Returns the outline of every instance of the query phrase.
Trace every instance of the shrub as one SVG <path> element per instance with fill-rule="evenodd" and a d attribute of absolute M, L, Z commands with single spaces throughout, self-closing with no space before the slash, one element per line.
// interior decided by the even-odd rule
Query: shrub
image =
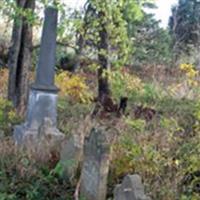
<path fill-rule="evenodd" d="M 195 66 L 191 64 L 181 64 L 180 67 L 180 69 L 183 74 L 182 79 L 180 82 L 170 85 L 168 90 L 170 95 L 175 97 L 178 98 L 188 98 L 192 99 L 199 98 L 200 94 L 199 87 L 200 84 L 199 79 L 199 71 L 195 69 Z"/>
<path fill-rule="evenodd" d="M 70 102 L 68 99 L 64 98 L 65 99 L 60 98 L 58 102 L 58 126 L 60 130 L 66 134 L 71 134 L 74 129 L 76 130 L 86 117 L 91 111 L 91 105 L 89 104 L 77 103 L 75 104 Z"/>
<path fill-rule="evenodd" d="M 199 75 L 199 73 L 192 64 L 182 64 L 181 63 L 180 68 L 185 74 L 188 80 L 187 80 L 189 85 L 192 85 L 190 86 L 195 85 L 193 86 L 197 85 L 197 81 L 196 83 L 194 79 Z"/>
<path fill-rule="evenodd" d="M 199 111 L 200 105 L 199 101 L 183 100 L 162 99 L 161 103 L 156 105 L 162 112 L 159 117 L 147 123 L 139 119 L 135 119 L 130 116 L 124 120 L 126 125 L 120 130 L 121 134 L 119 138 L 113 147 L 113 156 L 110 175 L 109 184 L 113 185 L 120 181 L 123 176 L 129 173 L 139 173 L 143 178 L 152 199 L 167 200 L 172 200 L 179 199 L 183 200 L 188 199 L 195 200 L 200 198 L 199 188 L 200 180 L 200 175 L 199 152 L 200 147 L 199 143 L 200 139 L 200 119 Z M 188 119 L 192 118 L 192 122 Z"/>
<path fill-rule="evenodd" d="M 109 74 L 109 79 L 111 84 L 111 88 L 113 96 L 118 99 L 119 98 L 122 96 L 126 96 L 130 98 L 129 99 L 143 89 L 143 84 L 141 80 L 136 75 L 132 74 L 125 70 L 118 70 L 107 73 Z"/>
<path fill-rule="evenodd" d="M 60 96 L 65 97 L 67 97 L 66 96 L 70 98 L 72 102 L 76 102 L 89 103 L 92 98 L 92 95 L 88 86 L 86 85 L 85 78 L 80 76 L 81 75 L 71 74 L 72 73 L 62 71 L 56 75 L 56 80 L 55 78 L 56 84 L 60 90 Z"/>
<path fill-rule="evenodd" d="M 24 199 L 32 200 L 45 200 L 49 199 L 66 200 L 71 200 L 73 195 L 73 189 L 69 190 L 69 185 L 65 181 L 61 180 L 52 172 L 55 170 L 49 167 L 48 163 L 42 164 L 24 150 L 16 148 L 11 139 L 8 138 L 0 141 L 0 152 L 1 156 L 0 161 L 0 200 L 26 200 Z"/>
<path fill-rule="evenodd" d="M 0 99 L 0 130 L 2 130 L 3 131 L 5 135 L 7 135 L 11 134 L 13 126 L 21 121 L 20 117 L 17 114 L 11 102 L 5 99 L 1 98 Z"/>

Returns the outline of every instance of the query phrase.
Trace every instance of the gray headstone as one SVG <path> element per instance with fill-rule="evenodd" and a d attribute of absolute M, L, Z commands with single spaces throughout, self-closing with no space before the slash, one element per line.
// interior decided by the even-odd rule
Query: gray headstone
<path fill-rule="evenodd" d="M 56 139 L 62 138 L 60 132 L 56 129 L 57 111 L 57 92 L 58 90 L 54 84 L 54 79 L 55 71 L 54 73 L 55 64 L 56 42 L 57 20 L 57 14 L 58 12 L 56 8 L 50 7 L 45 8 L 45 19 L 43 27 L 39 60 L 36 73 L 36 82 L 32 85 L 29 93 L 29 97 L 27 110 L 27 114 L 25 122 L 21 125 L 16 126 L 14 130 L 14 138 L 17 144 L 21 144 L 28 140 L 35 140 L 39 137 L 40 127 L 46 123 L 44 119 L 48 119 L 52 123 L 51 127 L 51 131 L 48 132 L 52 134 L 53 138 L 59 137 Z"/>
<path fill-rule="evenodd" d="M 114 200 L 151 200 L 150 198 L 145 195 L 144 191 L 144 187 L 142 183 L 141 177 L 138 175 L 127 175 L 123 180 L 122 184 L 116 186 L 114 193 Z"/>
<path fill-rule="evenodd" d="M 93 128 L 89 137 L 85 139 L 84 148 L 84 158 L 82 170 L 81 175 L 80 191 L 81 197 L 86 199 L 89 200 L 105 200 L 106 198 L 107 184 L 107 180 L 109 168 L 110 158 L 110 146 L 107 141 L 105 134 L 102 130 Z"/>
<path fill-rule="evenodd" d="M 63 169 L 63 175 L 62 173 L 63 178 L 70 182 L 73 186 L 76 182 L 77 174 L 79 166 L 82 161 L 83 157 L 83 151 L 84 139 L 84 135 L 82 134 L 73 134 L 72 136 L 63 143 L 60 155 L 60 163 Z"/>

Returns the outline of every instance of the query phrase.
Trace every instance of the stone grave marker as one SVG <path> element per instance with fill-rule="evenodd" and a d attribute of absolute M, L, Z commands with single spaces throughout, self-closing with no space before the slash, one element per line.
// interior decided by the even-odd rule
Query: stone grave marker
<path fill-rule="evenodd" d="M 54 80 L 55 70 L 54 72 L 55 65 L 56 43 L 57 19 L 58 12 L 56 8 L 52 7 L 47 7 L 45 10 L 45 18 L 43 28 L 41 43 L 38 65 L 36 71 L 36 79 L 34 84 L 32 84 L 29 93 L 29 97 L 27 111 L 27 115 L 24 123 L 15 127 L 14 130 L 14 139 L 17 144 L 21 144 L 26 143 L 27 140 L 33 141 L 38 139 L 39 135 L 39 130 L 42 124 L 46 124 L 45 118 L 49 120 L 48 121 L 51 125 L 48 131 L 48 136 L 51 132 L 53 134 L 54 138 L 57 137 L 57 139 L 61 139 L 65 136 L 56 129 L 57 121 L 57 94 L 58 90 L 54 84 Z"/>
<path fill-rule="evenodd" d="M 83 165 L 81 173 L 80 192 L 81 197 L 86 199 L 87 200 L 105 200 L 106 198 L 107 184 L 107 180 L 109 168 L 110 158 L 110 145 L 107 140 L 104 131 L 100 129 L 96 129 L 94 127 L 91 131 L 90 136 L 85 139 L 84 148 L 84 158 Z"/>
<path fill-rule="evenodd" d="M 115 190 L 114 191 L 114 200 L 151 200 L 150 198 L 145 195 L 144 191 L 144 187 L 142 183 L 141 177 L 138 175 L 127 175 L 123 180 L 122 184 L 116 186 Z"/>
<path fill-rule="evenodd" d="M 63 173 L 62 174 L 63 178 L 70 182 L 73 186 L 76 182 L 77 174 L 80 163 L 81 162 L 82 162 L 83 153 L 84 135 L 82 134 L 72 134 L 70 138 L 65 140 L 65 141 L 62 146 L 62 149 L 60 153 L 60 163 L 63 169 Z"/>

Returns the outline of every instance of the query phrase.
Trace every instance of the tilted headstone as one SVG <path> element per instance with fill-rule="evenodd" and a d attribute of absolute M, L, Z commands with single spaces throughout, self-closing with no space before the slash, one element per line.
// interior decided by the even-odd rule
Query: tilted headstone
<path fill-rule="evenodd" d="M 44 119 L 47 118 L 51 121 L 51 125 L 52 129 L 47 131 L 52 132 L 53 135 L 57 134 L 58 138 L 62 138 L 63 134 L 58 131 L 55 131 L 57 122 L 57 94 L 58 90 L 54 84 L 54 79 L 55 71 L 54 73 L 55 63 L 56 42 L 57 20 L 57 16 L 58 12 L 56 8 L 52 7 L 47 7 L 45 10 L 45 17 L 41 42 L 40 52 L 38 65 L 36 71 L 36 78 L 35 82 L 31 87 L 29 93 L 29 97 L 26 120 L 24 124 L 16 126 L 14 130 L 14 138 L 17 144 L 21 144 L 28 140 L 32 141 L 38 138 L 39 134 L 39 129 L 44 122 Z"/>
<path fill-rule="evenodd" d="M 80 194 L 83 199 L 90 200 L 105 200 L 106 198 L 107 184 L 107 180 L 109 168 L 110 158 L 110 145 L 107 140 L 105 134 L 102 130 L 93 128 L 91 131 L 90 136 L 85 139 L 84 148 L 84 158 L 83 165 L 81 173 Z"/>
<path fill-rule="evenodd" d="M 144 187 L 142 183 L 141 177 L 138 175 L 127 175 L 123 180 L 122 184 L 116 186 L 115 190 L 114 191 L 114 200 L 151 200 L 150 198 L 145 195 L 144 191 Z"/>

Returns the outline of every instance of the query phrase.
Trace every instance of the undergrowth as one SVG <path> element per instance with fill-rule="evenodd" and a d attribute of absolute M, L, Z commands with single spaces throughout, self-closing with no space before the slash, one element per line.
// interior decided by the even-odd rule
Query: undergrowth
<path fill-rule="evenodd" d="M 192 67 L 185 64 L 184 71 L 187 67 L 186 84 L 174 83 L 168 83 L 168 87 L 164 87 L 157 81 L 151 82 L 144 82 L 134 75 L 128 72 L 118 73 L 111 77 L 113 96 L 116 101 L 123 95 L 127 96 L 129 100 L 128 108 L 124 116 L 120 118 L 111 117 L 102 121 L 92 120 L 90 116 L 94 104 L 91 100 L 91 92 L 84 79 L 79 76 L 73 77 L 68 74 L 64 74 L 63 77 L 58 77 L 63 88 L 60 94 L 58 105 L 58 128 L 67 135 L 75 133 L 88 132 L 94 121 L 100 125 L 108 124 L 118 132 L 118 136 L 112 147 L 112 157 L 109 176 L 108 187 L 108 197 L 112 199 L 112 193 L 115 185 L 120 182 L 125 175 L 129 173 L 139 173 L 143 179 L 147 193 L 155 200 L 196 200 L 200 199 L 200 164 L 199 160 L 200 150 L 200 111 L 199 90 L 197 90 L 198 82 L 190 81 L 188 79 L 197 79 Z M 60 200 L 64 199 L 71 200 L 73 195 L 74 189 L 54 173 L 54 166 L 37 162 L 34 158 L 22 151 L 17 150 L 12 142 L 4 136 L 11 135 L 14 124 L 19 123 L 19 118 L 16 114 L 14 109 L 10 103 L 2 98 L 0 101 L 0 128 L 4 133 L 0 143 L 0 200 L 16 200 L 27 199 L 31 200 L 56 199 Z M 67 78 L 71 85 L 67 85 L 62 83 L 63 78 Z M 124 85 L 127 77 L 132 84 Z M 187 91 L 194 95 L 188 96 Z M 78 84 L 74 79 L 80 80 Z M 66 88 L 71 91 L 66 93 Z M 180 88 L 181 88 L 181 96 L 179 96 Z M 179 89 L 174 91 L 174 87 Z M 171 86 L 173 84 L 173 92 Z M 191 88 L 190 84 L 194 84 Z M 183 89 L 187 86 L 187 90 Z"/>
<path fill-rule="evenodd" d="M 30 154 L 25 151 L 16 148 L 13 142 L 10 138 L 6 138 L 0 141 L 0 155 L 1 153 L 0 162 L 0 199 L 3 200 L 39 200 L 50 200 L 54 199 L 63 200 L 71 200 L 73 195 L 73 189 L 68 187 L 70 186 L 54 174 L 51 166 L 46 163 L 43 164 L 36 159 Z"/>

